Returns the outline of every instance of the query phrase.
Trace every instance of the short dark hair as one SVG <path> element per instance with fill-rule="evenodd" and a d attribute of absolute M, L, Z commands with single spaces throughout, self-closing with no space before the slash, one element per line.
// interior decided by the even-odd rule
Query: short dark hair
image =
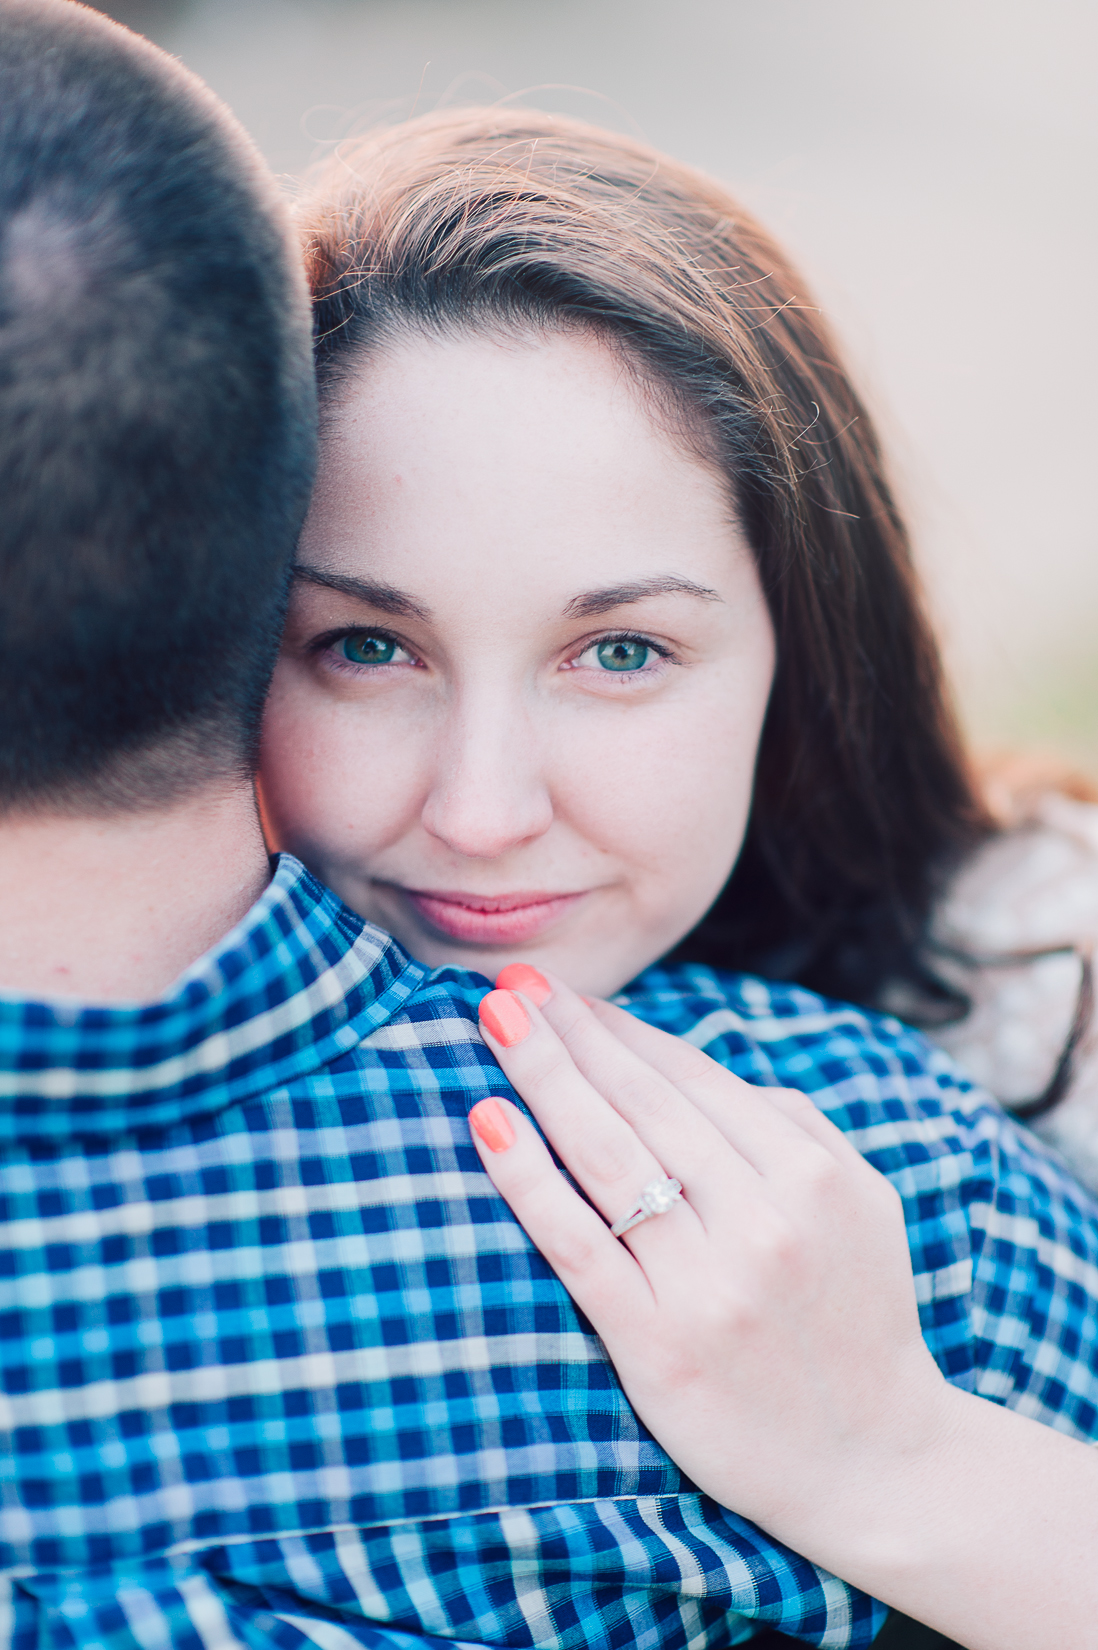
<path fill-rule="evenodd" d="M 0 0 L 0 809 L 118 810 L 153 805 L 253 766 L 262 704 L 275 656 L 294 547 L 308 500 L 314 464 L 315 403 L 304 279 L 276 186 L 241 129 L 199 81 L 147 42 L 71 0 Z"/>
<path fill-rule="evenodd" d="M 335 405 L 359 356 L 410 327 L 444 332 L 496 325 L 587 326 L 617 342 L 708 434 L 707 447 L 727 476 L 757 558 L 777 637 L 777 669 L 761 743 L 751 819 L 739 861 L 712 909 L 675 954 L 687 959 L 798 980 L 827 994 L 930 1018 L 957 1015 L 966 1005 L 927 965 L 925 944 L 932 901 L 947 871 L 991 829 L 975 790 L 877 439 L 826 325 L 789 260 L 761 226 L 718 184 L 633 140 L 561 117 L 499 106 L 440 112 L 343 144 L 302 209 L 322 397 Z"/>

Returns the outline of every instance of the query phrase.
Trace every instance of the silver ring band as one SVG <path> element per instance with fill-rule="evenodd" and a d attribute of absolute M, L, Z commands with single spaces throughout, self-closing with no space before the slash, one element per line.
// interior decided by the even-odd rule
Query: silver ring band
<path fill-rule="evenodd" d="M 644 1187 L 637 1198 L 627 1211 L 610 1229 L 612 1236 L 619 1238 L 634 1227 L 651 1218 L 668 1212 L 676 1201 L 683 1200 L 683 1189 L 681 1183 L 673 1177 L 665 1177 Z"/>

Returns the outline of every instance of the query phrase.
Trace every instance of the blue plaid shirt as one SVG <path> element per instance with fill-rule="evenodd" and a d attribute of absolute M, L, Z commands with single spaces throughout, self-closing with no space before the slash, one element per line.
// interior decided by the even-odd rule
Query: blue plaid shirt
<path fill-rule="evenodd" d="M 885 1611 L 695 1491 L 635 1419 L 594 1337 L 483 1175 L 465 1124 L 471 1103 L 508 1089 L 475 1028 L 483 981 L 451 970 L 428 972 L 343 907 L 286 858 L 249 918 L 158 1005 L 89 1010 L 0 1000 L 0 1644 L 73 1650 L 351 1650 L 446 1645 L 703 1647 L 736 1644 L 767 1622 L 819 1646 L 867 1645 Z M 788 987 L 684 968 L 648 971 L 628 996 L 634 1011 L 690 1039 L 757 1084 L 792 1084 L 808 1091 L 902 1191 L 928 1342 L 951 1379 L 1079 1436 L 1098 1432 L 1098 1212 L 1053 1161 L 911 1031 Z"/>

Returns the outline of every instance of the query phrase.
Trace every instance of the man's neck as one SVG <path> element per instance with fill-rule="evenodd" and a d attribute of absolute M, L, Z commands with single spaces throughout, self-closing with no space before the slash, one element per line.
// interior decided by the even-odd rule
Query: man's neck
<path fill-rule="evenodd" d="M 243 917 L 271 878 L 252 788 L 244 784 L 181 802 L 161 811 L 102 817 L 0 816 L 0 991 L 29 999 L 74 998 L 93 1003 L 154 1001 L 190 965 Z"/>

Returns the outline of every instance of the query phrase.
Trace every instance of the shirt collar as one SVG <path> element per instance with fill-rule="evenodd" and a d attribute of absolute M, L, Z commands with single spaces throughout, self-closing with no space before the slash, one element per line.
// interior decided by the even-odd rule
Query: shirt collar
<path fill-rule="evenodd" d="M 33 1138 L 58 1141 L 76 1135 L 106 1135 L 165 1126 L 258 1095 L 316 1070 L 353 1047 L 394 1015 L 426 975 L 388 936 L 348 909 L 292 856 L 281 855 L 272 881 L 242 921 L 178 980 L 163 999 L 147 1005 L 101 1007 L 0 998 L 0 1141 Z"/>

